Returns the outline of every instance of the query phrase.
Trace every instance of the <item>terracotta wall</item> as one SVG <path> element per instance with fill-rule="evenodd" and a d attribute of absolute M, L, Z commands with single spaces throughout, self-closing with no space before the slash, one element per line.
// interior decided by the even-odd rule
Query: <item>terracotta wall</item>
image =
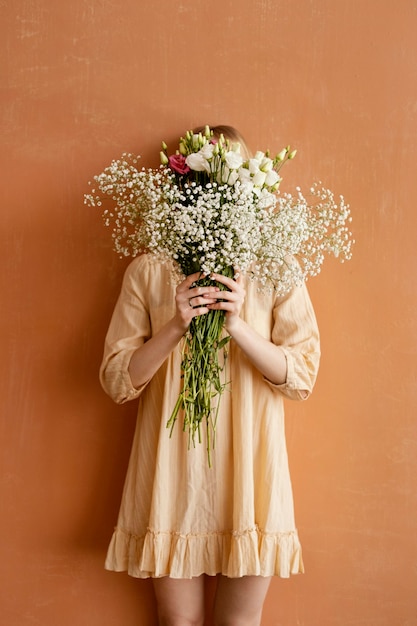
<path fill-rule="evenodd" d="M 154 605 L 150 584 L 103 571 L 103 558 L 116 516 L 134 424 L 135 406 L 116 407 L 101 391 L 97 378 L 103 339 L 126 263 L 116 257 L 99 214 L 82 204 L 89 178 L 124 150 L 140 151 L 147 165 L 156 165 L 160 139 L 171 140 L 194 124 L 224 122 L 238 126 L 254 148 L 297 146 L 298 157 L 285 171 L 284 189 L 321 180 L 352 203 L 356 243 L 354 259 L 344 266 L 332 261 L 310 285 L 322 332 L 323 360 L 315 394 L 305 405 L 288 404 L 288 438 L 299 529 L 303 542 L 307 574 L 285 581 L 275 580 L 264 611 L 264 626 L 408 626 L 417 625 L 417 508 L 416 259 L 415 255 L 417 130 L 417 5 L 415 0 L 262 0 L 236 2 L 231 0 L 159 0 L 155 2 L 101 0 L 18 0 L 1 3 L 2 130 L 1 275 L 1 501 L 0 619 L 6 626 L 70 626 L 155 625 Z"/>

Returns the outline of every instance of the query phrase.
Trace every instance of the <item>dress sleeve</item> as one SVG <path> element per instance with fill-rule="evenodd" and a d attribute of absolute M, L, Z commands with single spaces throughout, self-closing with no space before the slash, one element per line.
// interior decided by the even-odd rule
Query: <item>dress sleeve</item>
<path fill-rule="evenodd" d="M 116 402 L 120 404 L 138 397 L 147 385 L 149 380 L 138 388 L 133 387 L 128 370 L 131 357 L 135 350 L 145 343 L 151 336 L 151 327 L 148 304 L 146 295 L 147 291 L 146 286 L 148 278 L 148 266 L 144 257 L 139 257 L 130 264 L 125 273 L 120 294 L 114 310 L 105 341 L 103 360 L 100 369 L 100 381 L 104 390 Z"/>
<path fill-rule="evenodd" d="M 273 319 L 272 340 L 274 344 L 280 346 L 284 353 L 287 361 L 287 378 L 285 384 L 277 385 L 267 381 L 271 387 L 278 390 L 290 399 L 297 400 L 306 400 L 312 392 L 318 372 L 320 357 L 320 347 L 319 332 L 314 311 L 306 286 L 295 287 L 289 294 L 281 298 L 277 298 L 273 311 Z"/>

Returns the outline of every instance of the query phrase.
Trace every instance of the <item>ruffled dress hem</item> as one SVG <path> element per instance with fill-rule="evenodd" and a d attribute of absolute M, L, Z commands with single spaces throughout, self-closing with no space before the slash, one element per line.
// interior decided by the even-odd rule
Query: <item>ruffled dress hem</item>
<path fill-rule="evenodd" d="M 287 578 L 291 575 L 304 572 L 301 547 L 296 530 L 287 532 L 269 533 L 255 527 L 238 532 L 214 532 L 206 534 L 184 534 L 172 532 L 156 532 L 149 528 L 141 537 L 116 526 L 110 543 L 104 568 L 113 571 L 127 571 L 130 576 L 137 578 L 143 578 L 168 576 L 172 578 L 187 579 L 204 574 L 212 576 L 219 574 L 232 578 L 253 575 L 266 577 L 273 576 Z"/>

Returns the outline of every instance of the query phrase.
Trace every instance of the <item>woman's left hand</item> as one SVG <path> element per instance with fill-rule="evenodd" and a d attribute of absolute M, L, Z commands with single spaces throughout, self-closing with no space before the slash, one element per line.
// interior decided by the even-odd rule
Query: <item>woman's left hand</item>
<path fill-rule="evenodd" d="M 260 334 L 247 323 L 240 315 L 245 298 L 244 278 L 235 267 L 235 280 L 218 274 L 211 274 L 211 278 L 225 286 L 229 291 L 221 291 L 215 296 L 219 298 L 216 303 L 207 304 L 207 309 L 225 310 L 225 328 L 235 342 L 258 371 L 268 380 L 277 385 L 284 384 L 287 378 L 287 361 L 286 356 L 282 348 Z"/>
<path fill-rule="evenodd" d="M 230 334 L 232 334 L 232 329 L 239 319 L 240 314 L 245 298 L 246 293 L 243 282 L 243 277 L 237 268 L 235 270 L 235 278 L 229 278 L 220 274 L 214 273 L 209 277 L 223 285 L 228 289 L 219 293 L 219 300 L 215 303 L 207 305 L 207 308 L 214 310 L 225 310 L 225 327 Z"/>

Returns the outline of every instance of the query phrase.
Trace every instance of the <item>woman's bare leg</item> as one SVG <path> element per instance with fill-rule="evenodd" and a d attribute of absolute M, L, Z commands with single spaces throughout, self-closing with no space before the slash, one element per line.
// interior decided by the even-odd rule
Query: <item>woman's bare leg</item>
<path fill-rule="evenodd" d="M 203 626 L 204 622 L 204 576 L 200 576 L 192 579 L 175 579 L 167 577 L 154 578 L 153 583 L 158 608 L 159 626 Z"/>
<path fill-rule="evenodd" d="M 266 595 L 271 581 L 271 577 L 247 576 L 239 578 L 228 578 L 223 576 L 219 576 L 215 599 L 214 616 L 214 620 L 215 626 L 260 626 L 263 606 Z"/>

